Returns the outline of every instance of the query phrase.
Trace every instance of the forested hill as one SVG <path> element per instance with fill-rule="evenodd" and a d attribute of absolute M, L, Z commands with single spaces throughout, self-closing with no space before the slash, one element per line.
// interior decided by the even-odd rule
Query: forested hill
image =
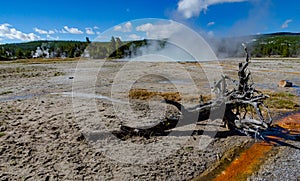
<path fill-rule="evenodd" d="M 146 47 L 155 42 L 158 49 L 163 49 L 166 42 L 165 40 L 142 40 L 127 42 L 122 42 L 120 38 L 116 37 L 112 37 L 109 42 L 90 42 L 88 38 L 86 42 L 76 41 L 37 41 L 22 43 L 10 44 L 6 44 L 0 45 L 0 60 L 30 59 L 33 58 L 62 58 L 87 57 L 100 59 L 105 58 L 112 58 L 110 59 L 129 57 L 138 55 L 141 47 Z"/>
<path fill-rule="evenodd" d="M 231 57 L 240 57 L 244 55 L 243 49 L 241 47 L 241 43 L 246 43 L 249 48 L 252 57 L 300 57 L 300 33 L 280 32 L 268 34 L 258 35 L 239 37 L 225 38 L 212 41 L 213 48 L 216 53 L 218 57 L 224 58 Z"/>
<path fill-rule="evenodd" d="M 285 32 L 275 32 L 277 33 L 263 34 L 266 36 L 279 36 L 277 35 L 282 36 L 299 36 L 300 34 L 300 33 Z"/>
<path fill-rule="evenodd" d="M 36 41 L 23 43 L 5 44 L 0 45 L 0 60 L 28 59 L 33 58 L 71 58 L 84 56 L 94 58 L 120 58 L 129 57 L 133 55 L 138 55 L 141 47 L 146 48 L 154 42 L 158 50 L 164 49 L 167 43 L 167 40 L 162 40 L 158 41 L 152 40 L 140 40 L 128 42 L 122 42 L 120 38 L 116 37 L 112 37 L 110 42 L 95 42 L 91 43 L 88 38 L 84 41 Z M 216 39 L 208 40 L 219 58 L 231 57 L 239 57 L 244 56 L 241 46 L 242 43 L 246 43 L 250 50 L 253 57 L 300 57 L 300 33 L 280 32 L 277 33 L 230 38 Z"/>
<path fill-rule="evenodd" d="M 260 57 L 272 57 L 270 56 L 279 57 L 300 57 L 300 33 L 279 32 L 279 33 L 266 34 L 264 35 L 257 36 L 256 41 L 254 41 L 252 46 L 253 48 L 252 52 L 253 56 Z"/>
<path fill-rule="evenodd" d="M 40 57 L 46 58 L 69 57 L 71 58 L 76 57 L 80 57 L 84 51 L 88 44 L 88 42 L 72 41 L 31 41 L 33 42 L 18 43 L 10 44 L 6 44 L 0 45 L 0 59 L 4 60 L 19 59 L 41 58 Z"/>

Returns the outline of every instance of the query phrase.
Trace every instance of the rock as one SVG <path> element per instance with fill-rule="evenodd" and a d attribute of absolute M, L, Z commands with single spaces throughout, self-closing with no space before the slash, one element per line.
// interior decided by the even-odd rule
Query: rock
<path fill-rule="evenodd" d="M 48 174 L 45 179 L 45 181 L 49 181 L 50 180 L 50 176 Z"/>
<path fill-rule="evenodd" d="M 291 82 L 287 80 L 280 80 L 280 82 L 278 84 L 279 87 L 292 87 L 293 86 L 292 82 Z"/>
<path fill-rule="evenodd" d="M 83 134 L 82 133 L 77 137 L 76 141 L 83 141 L 85 138 Z"/>
<path fill-rule="evenodd" d="M 10 124 L 13 126 L 17 126 L 21 124 L 21 122 L 19 121 L 15 121 Z"/>
<path fill-rule="evenodd" d="M 0 132 L 3 132 L 7 130 L 7 126 L 4 125 L 0 127 Z"/>

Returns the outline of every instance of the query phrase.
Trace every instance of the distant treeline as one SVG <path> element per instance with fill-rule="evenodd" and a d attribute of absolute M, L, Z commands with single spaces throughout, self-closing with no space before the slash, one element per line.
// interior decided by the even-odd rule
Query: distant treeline
<path fill-rule="evenodd" d="M 9 44 L 0 45 L 0 60 L 30 59 L 33 58 L 66 58 L 83 57 L 87 57 L 96 59 L 100 59 L 107 58 L 112 59 L 129 58 L 135 56 L 142 55 L 140 47 L 146 47 L 154 42 L 158 45 L 156 49 L 163 49 L 167 41 L 165 40 L 141 40 L 126 42 L 122 42 L 120 38 L 116 37 L 112 37 L 109 42 L 90 42 L 88 38 L 86 42 L 74 41 L 36 41 L 23 43 Z"/>
<path fill-rule="evenodd" d="M 241 44 L 245 42 L 250 50 L 252 57 L 300 57 L 300 33 L 289 33 L 281 32 L 283 33 L 278 33 L 259 35 L 229 38 L 225 38 L 216 40 L 212 40 L 211 42 L 216 53 L 218 57 L 226 58 L 227 57 L 239 57 L 244 56 L 244 52 Z"/>
<path fill-rule="evenodd" d="M 36 41 L 23 43 L 7 44 L 0 45 L 0 60 L 30 59 L 33 58 L 66 58 L 83 57 L 87 57 L 97 59 L 107 58 L 114 59 L 130 57 L 135 56 L 141 54 L 139 48 L 142 47 L 146 47 L 153 41 L 158 42 L 159 46 L 158 49 L 162 49 L 167 41 L 163 40 L 142 40 L 127 42 L 122 42 L 120 38 L 116 37 L 112 37 L 110 42 L 92 42 L 87 38 L 85 42 L 75 41 Z"/>
<path fill-rule="evenodd" d="M 42 58 L 62 58 L 71 57 L 69 58 L 79 57 L 82 55 L 88 44 L 88 42 L 72 41 L 34 41 L 32 42 L 20 43 L 12 44 L 8 44 L 0 45 L 0 59 L 5 60 L 21 59 Z"/>
<path fill-rule="evenodd" d="M 108 58 L 109 59 L 115 59 L 130 58 L 139 56 L 143 55 L 145 49 L 149 48 L 149 50 L 154 48 L 154 49 L 158 51 L 163 49 L 167 43 L 167 40 L 140 40 L 127 42 L 123 42 L 118 38 L 116 38 L 112 37 L 110 42 L 102 43 L 104 42 L 94 42 L 89 45 L 86 50 L 84 56 L 96 59 Z"/>
<path fill-rule="evenodd" d="M 63 58 L 86 57 L 98 59 L 106 58 L 115 59 L 137 56 L 141 55 L 141 47 L 147 48 L 148 45 L 155 43 L 158 51 L 164 48 L 168 42 L 167 40 L 141 40 L 126 42 L 122 42 L 120 38 L 111 37 L 110 42 L 91 42 L 87 37 L 85 41 L 36 41 L 23 43 L 7 44 L 0 45 L 0 60 L 28 59 L 35 58 Z M 239 38 L 225 38 L 217 40 L 214 40 L 210 42 L 214 48 L 214 50 L 219 57 L 239 57 L 244 56 L 241 46 L 242 43 L 247 43 L 253 57 L 300 57 L 300 34 L 284 33 L 276 33 L 273 34 L 250 36 Z"/>
<path fill-rule="evenodd" d="M 282 57 L 300 57 L 300 34 L 284 33 L 278 33 L 276 34 L 272 34 L 260 36 L 253 42 L 252 49 L 252 56 L 261 57 L 269 57 L 273 56 Z"/>

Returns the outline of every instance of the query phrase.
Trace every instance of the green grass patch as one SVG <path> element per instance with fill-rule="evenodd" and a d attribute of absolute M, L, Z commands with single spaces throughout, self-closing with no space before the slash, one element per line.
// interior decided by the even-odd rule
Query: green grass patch
<path fill-rule="evenodd" d="M 194 147 L 192 146 L 187 146 L 186 148 L 185 146 L 185 151 L 189 151 L 189 152 L 194 150 Z"/>
<path fill-rule="evenodd" d="M 271 97 L 267 99 L 266 99 L 265 103 L 269 108 L 280 109 L 290 109 L 295 110 L 299 108 L 299 106 L 298 102 L 299 98 L 295 95 L 290 93 L 282 92 L 268 92 L 265 94 L 267 94 Z"/>
<path fill-rule="evenodd" d="M 0 132 L 0 137 L 4 136 L 6 134 L 4 132 Z"/>

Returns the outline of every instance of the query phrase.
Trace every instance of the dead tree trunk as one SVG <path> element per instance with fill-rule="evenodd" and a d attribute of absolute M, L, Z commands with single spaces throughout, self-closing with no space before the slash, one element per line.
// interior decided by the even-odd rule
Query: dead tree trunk
<path fill-rule="evenodd" d="M 217 98 L 208 102 L 200 104 L 192 108 L 186 108 L 178 102 L 170 100 L 165 100 L 166 103 L 175 106 L 182 114 L 181 119 L 177 120 L 167 118 L 155 126 L 150 128 L 134 128 L 123 125 L 119 128 L 124 132 L 132 135 L 147 136 L 164 134 L 164 132 L 173 128 L 182 126 L 194 123 L 195 121 L 201 121 L 211 119 L 222 119 L 227 127 L 231 130 L 237 130 L 246 134 L 254 133 L 260 135 L 260 131 L 268 128 L 272 121 L 268 108 L 263 103 L 264 100 L 270 96 L 263 94 L 255 89 L 253 82 L 249 83 L 251 79 L 251 74 L 248 68 L 250 60 L 247 48 L 243 44 L 246 55 L 246 61 L 239 63 L 239 69 L 238 74 L 239 80 L 234 80 L 224 75 L 215 85 L 214 88 Z M 226 89 L 228 84 L 233 84 L 235 88 L 231 90 Z"/>
<path fill-rule="evenodd" d="M 272 121 L 269 110 L 263 103 L 264 100 L 270 96 L 263 94 L 255 89 L 253 81 L 250 83 L 251 78 L 251 74 L 248 69 L 249 63 L 249 54 L 247 48 L 243 44 L 246 55 L 246 61 L 239 63 L 239 69 L 238 74 L 239 80 L 234 80 L 226 76 L 222 76 L 222 78 L 215 84 L 214 89 L 216 93 L 217 98 L 206 104 L 197 106 L 193 109 L 188 110 L 189 113 L 199 112 L 199 117 L 198 121 L 209 118 L 214 119 L 218 118 L 223 119 L 225 125 L 230 129 L 238 130 L 246 134 L 252 133 L 259 134 L 261 130 L 267 129 Z M 166 101 L 167 103 L 176 106 L 180 110 L 181 110 L 184 109 L 182 105 L 180 109 L 177 102 L 171 101 Z M 232 90 L 227 90 L 227 85 L 232 84 L 234 85 L 238 81 L 238 85 Z M 225 105 L 225 113 L 222 115 L 218 112 L 221 105 Z"/>

